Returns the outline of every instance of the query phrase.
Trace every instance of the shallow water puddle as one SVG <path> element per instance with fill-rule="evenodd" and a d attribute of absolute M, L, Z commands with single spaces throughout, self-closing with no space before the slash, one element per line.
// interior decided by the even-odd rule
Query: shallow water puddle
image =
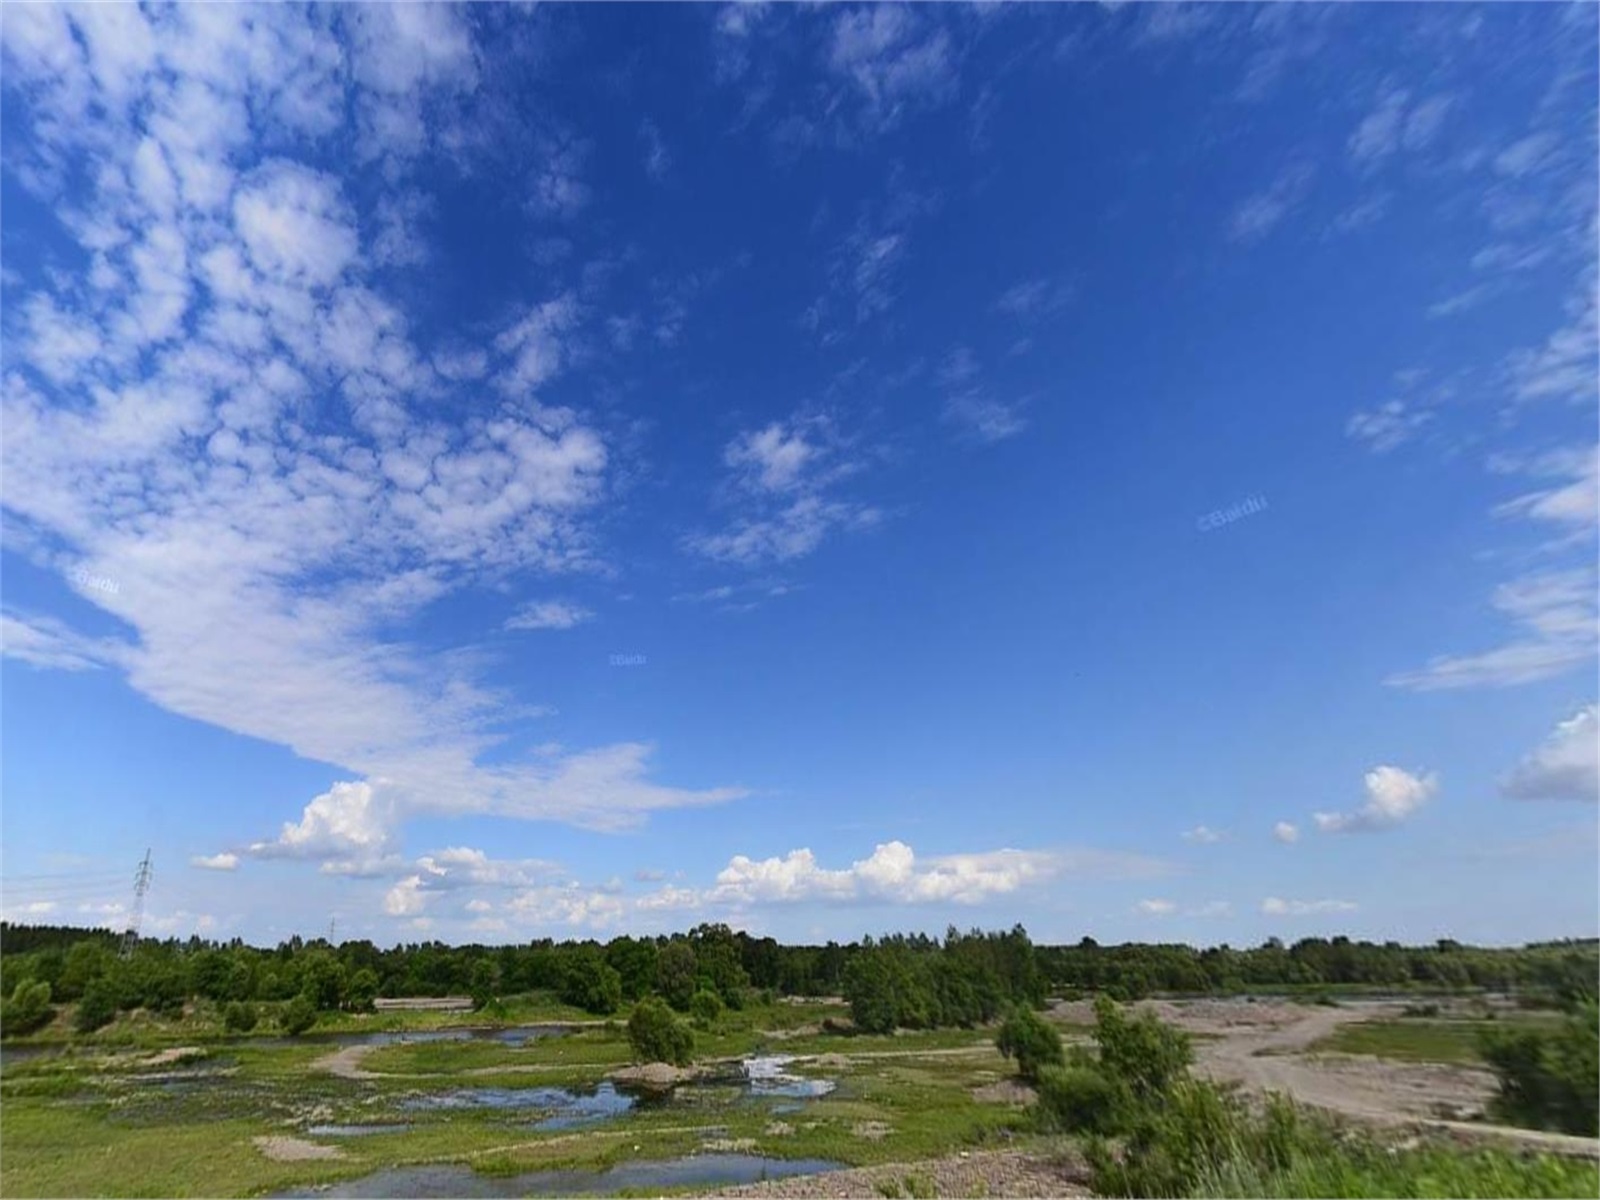
<path fill-rule="evenodd" d="M 795 1061 L 794 1056 L 770 1055 L 753 1057 L 743 1060 L 742 1067 L 751 1096 L 793 1099 L 814 1099 L 831 1093 L 837 1086 L 835 1081 L 802 1076 L 784 1070 Z"/>
<path fill-rule="evenodd" d="M 744 1154 L 708 1154 L 668 1160 L 655 1160 L 621 1164 L 603 1171 L 569 1170 L 538 1171 L 506 1177 L 483 1176 L 464 1166 L 424 1166 L 383 1170 L 362 1178 L 330 1186 L 278 1193 L 280 1197 L 393 1197 L 405 1200 L 421 1197 L 480 1198 L 492 1199 L 528 1196 L 614 1195 L 627 1190 L 655 1191 L 687 1187 L 724 1187 L 839 1169 L 842 1164 L 818 1159 L 782 1160 Z"/>
<path fill-rule="evenodd" d="M 603 1082 L 592 1090 L 580 1091 L 557 1087 L 511 1088 L 487 1087 L 463 1088 L 430 1094 L 408 1097 L 400 1101 L 399 1107 L 410 1111 L 466 1109 L 524 1110 L 548 1110 L 551 1114 L 535 1124 L 534 1129 L 553 1130 L 619 1116 L 635 1106 L 635 1097 L 617 1090 L 611 1082 Z"/>

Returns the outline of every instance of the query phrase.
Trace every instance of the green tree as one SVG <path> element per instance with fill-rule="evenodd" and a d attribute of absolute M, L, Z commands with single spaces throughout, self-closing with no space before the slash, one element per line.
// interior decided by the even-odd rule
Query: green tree
<path fill-rule="evenodd" d="M 346 1002 L 351 1009 L 363 1012 L 372 1010 L 381 985 L 377 975 L 371 968 L 364 967 L 355 971 L 350 977 L 346 990 Z"/>
<path fill-rule="evenodd" d="M 1483 1054 L 1498 1078 L 1498 1090 L 1492 1106 L 1499 1117 L 1513 1123 L 1592 1137 L 1600 1134 L 1600 1009 L 1593 1000 L 1582 1000 L 1556 1031 L 1491 1032 L 1484 1040 Z"/>
<path fill-rule="evenodd" d="M 663 1062 L 684 1066 L 692 1060 L 693 1034 L 664 1002 L 654 997 L 646 997 L 636 1005 L 628 1021 L 628 1038 L 636 1059 L 643 1062 Z"/>
<path fill-rule="evenodd" d="M 1175 1081 L 1185 1076 L 1193 1057 L 1189 1035 L 1164 1024 L 1148 1011 L 1130 1019 L 1111 999 L 1103 995 L 1095 1001 L 1096 1025 L 1094 1037 L 1099 1050 L 1100 1070 L 1114 1083 L 1126 1089 L 1136 1104 L 1145 1105 L 1164 1095 Z"/>
<path fill-rule="evenodd" d="M 89 1033 L 106 1025 L 116 1016 L 119 1006 L 116 990 L 110 981 L 102 977 L 91 980 L 83 991 L 73 1018 L 74 1029 L 79 1033 Z"/>
<path fill-rule="evenodd" d="M 1018 1005 L 1011 1010 L 996 1036 L 996 1047 L 1004 1057 L 1016 1060 L 1019 1074 L 1030 1083 L 1038 1081 L 1041 1069 L 1047 1066 L 1061 1066 L 1065 1060 L 1060 1035 L 1053 1025 L 1031 1009 Z"/>
<path fill-rule="evenodd" d="M 469 989 L 472 999 L 474 1009 L 481 1011 L 489 1004 L 494 997 L 497 983 L 495 966 L 490 959 L 479 959 L 473 965 L 470 977 Z"/>
<path fill-rule="evenodd" d="M 607 964 L 618 972 L 624 999 L 631 1002 L 646 996 L 657 983 L 659 963 L 659 951 L 654 942 L 647 939 L 622 936 L 615 939 L 606 946 L 605 956 Z"/>
<path fill-rule="evenodd" d="M 223 1020 L 225 1029 L 230 1033 L 249 1034 L 259 1022 L 259 1013 L 255 1004 L 248 1001 L 229 1001 L 223 1009 Z"/>
<path fill-rule="evenodd" d="M 620 975 L 607 964 L 596 948 L 588 945 L 571 954 L 562 983 L 561 998 L 566 1002 L 598 1015 L 608 1015 L 617 1011 L 621 1006 L 622 996 Z"/>
<path fill-rule="evenodd" d="M 720 997 L 715 991 L 702 988 L 693 995 L 690 1007 L 691 1014 L 697 1027 L 706 1030 L 711 1029 L 724 1013 L 724 1006 Z"/>
<path fill-rule="evenodd" d="M 657 987 L 661 995 L 671 1007 L 679 1011 L 687 1011 L 696 989 L 697 962 L 694 950 L 686 941 L 674 940 L 659 951 L 657 973 Z"/>
<path fill-rule="evenodd" d="M 49 1023 L 54 1014 L 51 1004 L 51 986 L 48 982 L 24 979 L 17 984 L 10 997 L 0 1004 L 0 1036 L 21 1036 L 35 1031 Z"/>
<path fill-rule="evenodd" d="M 315 1024 L 318 1014 L 316 1002 L 307 994 L 302 992 L 286 1003 L 279 1015 L 279 1023 L 285 1033 L 292 1037 L 298 1036 L 308 1030 Z"/>

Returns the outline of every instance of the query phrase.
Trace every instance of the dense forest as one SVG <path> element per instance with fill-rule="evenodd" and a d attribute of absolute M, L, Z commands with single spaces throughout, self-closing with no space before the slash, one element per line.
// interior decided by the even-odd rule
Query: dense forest
<path fill-rule="evenodd" d="M 545 992 L 592 1013 L 607 1015 L 652 994 L 685 1013 L 704 992 L 728 1007 L 741 1008 L 752 996 L 841 995 L 850 1003 L 856 1026 L 871 1030 L 967 1025 L 989 1021 L 1013 1003 L 1038 1005 L 1048 994 L 1102 992 L 1123 1000 L 1164 992 L 1205 993 L 1349 987 L 1531 991 L 1557 997 L 1593 993 L 1600 968 L 1600 942 L 1570 941 L 1511 948 L 1476 948 L 1445 941 L 1419 947 L 1319 938 L 1241 949 L 1161 944 L 1035 946 L 1020 925 L 1008 932 L 948 931 L 944 938 L 898 934 L 849 944 L 787 946 L 713 924 L 668 937 L 556 942 L 548 939 L 497 947 L 419 943 L 381 949 L 370 942 L 291 939 L 267 950 L 232 942 L 142 940 L 127 957 L 119 956 L 120 936 L 103 930 L 0 924 L 0 965 L 7 1008 L 0 1021 L 11 1035 L 41 1024 L 51 1004 L 77 1002 L 80 1028 L 90 1029 L 132 1008 L 176 1015 L 196 997 L 223 1005 L 292 1002 L 307 1010 L 367 1010 L 378 997 L 469 995 L 480 1008 L 508 996 Z"/>

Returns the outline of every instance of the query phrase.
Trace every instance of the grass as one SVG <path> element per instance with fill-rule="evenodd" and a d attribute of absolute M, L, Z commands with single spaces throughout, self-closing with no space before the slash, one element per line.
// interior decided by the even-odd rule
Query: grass
<path fill-rule="evenodd" d="M 1315 1157 L 1304 1157 L 1283 1168 L 1268 1171 L 1238 1159 L 1204 1177 L 1192 1195 L 1202 1197 L 1407 1197 L 1432 1198 L 1563 1197 L 1600 1195 L 1600 1164 L 1548 1155 L 1526 1156 L 1491 1150 L 1470 1152 L 1432 1147 L 1394 1153 L 1374 1146 Z"/>
<path fill-rule="evenodd" d="M 1395 1060 L 1471 1065 L 1482 1062 L 1481 1039 L 1489 1030 L 1548 1029 L 1558 1017 L 1552 1015 L 1520 1014 L 1501 1020 L 1472 1020 L 1400 1019 L 1354 1023 L 1343 1027 L 1309 1047 L 1310 1053 L 1338 1053 L 1368 1055 Z"/>

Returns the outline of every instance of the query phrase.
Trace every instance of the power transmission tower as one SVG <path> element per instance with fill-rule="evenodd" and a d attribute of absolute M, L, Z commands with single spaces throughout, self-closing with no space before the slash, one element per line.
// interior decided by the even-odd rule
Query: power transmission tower
<path fill-rule="evenodd" d="M 124 959 L 130 956 L 139 938 L 139 928 L 141 923 L 145 897 L 149 889 L 152 878 L 151 851 L 147 848 L 146 854 L 140 863 L 136 873 L 134 891 L 134 902 L 128 926 L 124 934 L 119 955 Z"/>
<path fill-rule="evenodd" d="M 328 942 L 331 947 L 335 945 L 336 929 L 337 920 L 336 915 L 330 918 L 328 937 Z"/>

